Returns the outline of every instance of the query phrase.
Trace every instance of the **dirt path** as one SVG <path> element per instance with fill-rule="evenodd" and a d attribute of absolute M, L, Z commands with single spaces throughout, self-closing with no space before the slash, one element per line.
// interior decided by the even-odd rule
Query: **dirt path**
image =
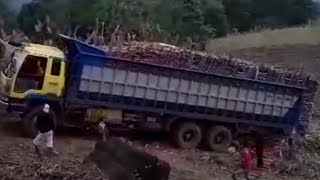
<path fill-rule="evenodd" d="M 57 149 L 61 154 L 57 158 L 46 159 L 41 162 L 34 152 L 32 145 L 32 139 L 24 138 L 21 136 L 18 128 L 19 124 L 6 121 L 0 119 L 0 180 L 5 179 L 11 179 L 15 180 L 22 179 L 52 179 L 53 174 L 56 179 L 104 179 L 98 174 L 102 174 L 93 164 L 81 164 L 87 155 L 93 150 L 94 142 L 94 137 L 86 138 L 82 133 L 66 133 L 58 134 L 55 140 L 55 145 Z M 231 180 L 231 172 L 235 170 L 239 169 L 239 154 L 220 154 L 196 150 L 179 150 L 168 144 L 153 140 L 127 140 L 127 142 L 137 148 L 148 152 L 157 156 L 161 159 L 166 161 L 172 166 L 171 180 Z M 278 177 L 266 176 L 270 179 L 285 179 Z"/>

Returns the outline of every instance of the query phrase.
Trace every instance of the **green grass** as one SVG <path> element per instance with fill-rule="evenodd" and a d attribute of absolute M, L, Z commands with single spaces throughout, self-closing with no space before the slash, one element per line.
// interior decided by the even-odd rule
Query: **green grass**
<path fill-rule="evenodd" d="M 230 35 L 226 37 L 209 40 L 206 47 L 207 51 L 216 52 L 226 52 L 234 50 L 253 48 L 263 47 L 278 46 L 289 45 L 302 44 L 315 45 L 320 44 L 320 26 L 308 26 L 304 27 L 298 27 L 282 29 L 274 30 L 264 30 L 260 32 L 248 33 L 236 35 Z"/>

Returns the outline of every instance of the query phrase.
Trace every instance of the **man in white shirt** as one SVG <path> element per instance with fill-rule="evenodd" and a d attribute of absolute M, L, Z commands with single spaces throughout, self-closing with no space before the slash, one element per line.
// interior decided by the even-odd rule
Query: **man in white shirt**
<path fill-rule="evenodd" d="M 98 131 L 101 135 L 102 137 L 102 141 L 106 142 L 109 135 L 109 132 L 106 126 L 106 123 L 102 118 L 98 125 Z"/>
<path fill-rule="evenodd" d="M 55 128 L 55 124 L 54 121 L 53 116 L 50 112 L 50 106 L 47 104 L 45 104 L 44 103 L 42 112 L 38 114 L 36 123 L 38 128 L 39 132 L 35 139 L 34 138 L 33 143 L 36 149 L 37 154 L 40 156 L 42 155 L 41 149 L 46 148 L 52 156 L 53 155 L 58 155 L 58 154 L 53 148 L 53 132 Z"/>

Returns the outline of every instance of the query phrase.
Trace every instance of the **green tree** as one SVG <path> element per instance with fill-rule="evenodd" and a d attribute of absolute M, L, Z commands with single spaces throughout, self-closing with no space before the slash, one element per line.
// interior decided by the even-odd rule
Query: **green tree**
<path fill-rule="evenodd" d="M 0 27 L 3 28 L 7 29 L 12 28 L 15 24 L 15 16 L 13 12 L 11 11 L 7 5 L 7 2 L 4 0 L 0 0 L 0 10 L 1 8 L 0 15 Z"/>
<path fill-rule="evenodd" d="M 301 24 L 305 24 L 309 22 L 308 21 L 309 19 L 313 19 L 317 17 L 317 8 L 315 2 L 314 2 L 311 0 L 292 0 L 290 6 L 291 7 L 292 7 L 288 12 L 287 26 L 293 26 Z"/>
<path fill-rule="evenodd" d="M 211 27 L 215 29 L 215 35 L 219 37 L 219 36 L 223 36 L 227 33 L 229 26 L 225 10 L 225 8 L 221 0 L 202 0 L 201 7 L 201 8 L 203 12 L 204 19 L 204 23 L 211 26 Z"/>
<path fill-rule="evenodd" d="M 218 36 L 223 36 L 235 29 L 243 32 L 248 31 L 258 26 L 269 27 L 278 27 L 293 26 L 307 23 L 308 21 L 316 16 L 316 4 L 311 0 L 210 0 L 107 0 L 37 0 L 23 6 L 18 16 L 18 23 L 26 32 L 31 33 L 34 29 L 34 25 L 38 19 L 43 20 L 48 15 L 55 22 L 56 26 L 63 30 L 80 26 L 90 29 L 94 28 L 97 18 L 106 23 L 106 30 L 109 34 L 119 25 L 122 33 L 135 32 L 142 39 L 166 41 L 167 38 L 179 37 L 180 40 L 185 40 L 188 36 L 194 41 L 201 41 L 213 35 Z M 6 1 L 0 0 L 0 6 L 3 10 L 0 14 L 1 17 L 7 21 L 12 17 L 6 13 Z"/>
<path fill-rule="evenodd" d="M 36 3 L 32 2 L 33 3 L 30 3 L 23 5 L 19 14 L 18 15 L 17 20 L 20 27 L 22 29 L 28 34 L 34 31 L 34 26 L 37 22 L 38 19 L 42 19 L 45 17 L 46 13 L 44 7 L 40 3 Z"/>
<path fill-rule="evenodd" d="M 253 17 L 252 16 L 252 9 L 253 1 L 251 0 L 223 0 L 224 8 L 225 6 L 225 11 L 227 18 L 227 20 L 230 25 L 230 30 L 235 29 L 239 31 L 247 31 L 254 27 L 254 25 L 252 21 Z"/>
<path fill-rule="evenodd" d="M 254 26 L 277 27 L 294 26 L 307 23 L 309 19 L 312 19 L 316 17 L 316 7 L 315 3 L 311 0 L 267 0 L 269 1 L 261 0 L 254 0 L 252 6 L 252 21 Z"/>
<path fill-rule="evenodd" d="M 121 26 L 123 30 L 127 32 L 134 29 L 136 30 L 143 26 L 143 25 L 149 21 L 150 12 L 149 11 L 150 6 L 148 1 L 138 0 L 129 1 L 127 0 L 99 0 L 94 6 L 95 16 L 101 20 L 105 21 L 110 26 L 108 27 L 114 28 L 119 25 Z"/>
<path fill-rule="evenodd" d="M 190 37 L 195 40 L 198 41 L 202 40 L 204 38 L 208 38 L 213 32 L 213 28 L 209 25 L 205 24 L 205 21 L 202 9 L 201 8 L 201 1 L 199 0 L 184 0 L 183 7 L 183 11 L 181 24 L 180 26 L 181 28 L 179 33 L 186 37 Z"/>

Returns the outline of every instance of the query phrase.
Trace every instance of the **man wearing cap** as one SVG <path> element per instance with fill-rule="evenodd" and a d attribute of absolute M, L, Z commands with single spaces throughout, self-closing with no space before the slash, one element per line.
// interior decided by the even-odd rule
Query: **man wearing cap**
<path fill-rule="evenodd" d="M 36 137 L 33 141 L 34 147 L 35 145 L 36 152 L 40 157 L 42 154 L 41 150 L 44 148 L 46 148 L 51 155 L 58 155 L 58 154 L 53 148 L 53 131 L 55 127 L 55 124 L 54 119 L 52 113 L 50 113 L 50 107 L 48 104 L 44 104 L 43 106 L 43 110 L 38 114 L 36 122 L 37 127 L 39 131 L 38 135 Z"/>

